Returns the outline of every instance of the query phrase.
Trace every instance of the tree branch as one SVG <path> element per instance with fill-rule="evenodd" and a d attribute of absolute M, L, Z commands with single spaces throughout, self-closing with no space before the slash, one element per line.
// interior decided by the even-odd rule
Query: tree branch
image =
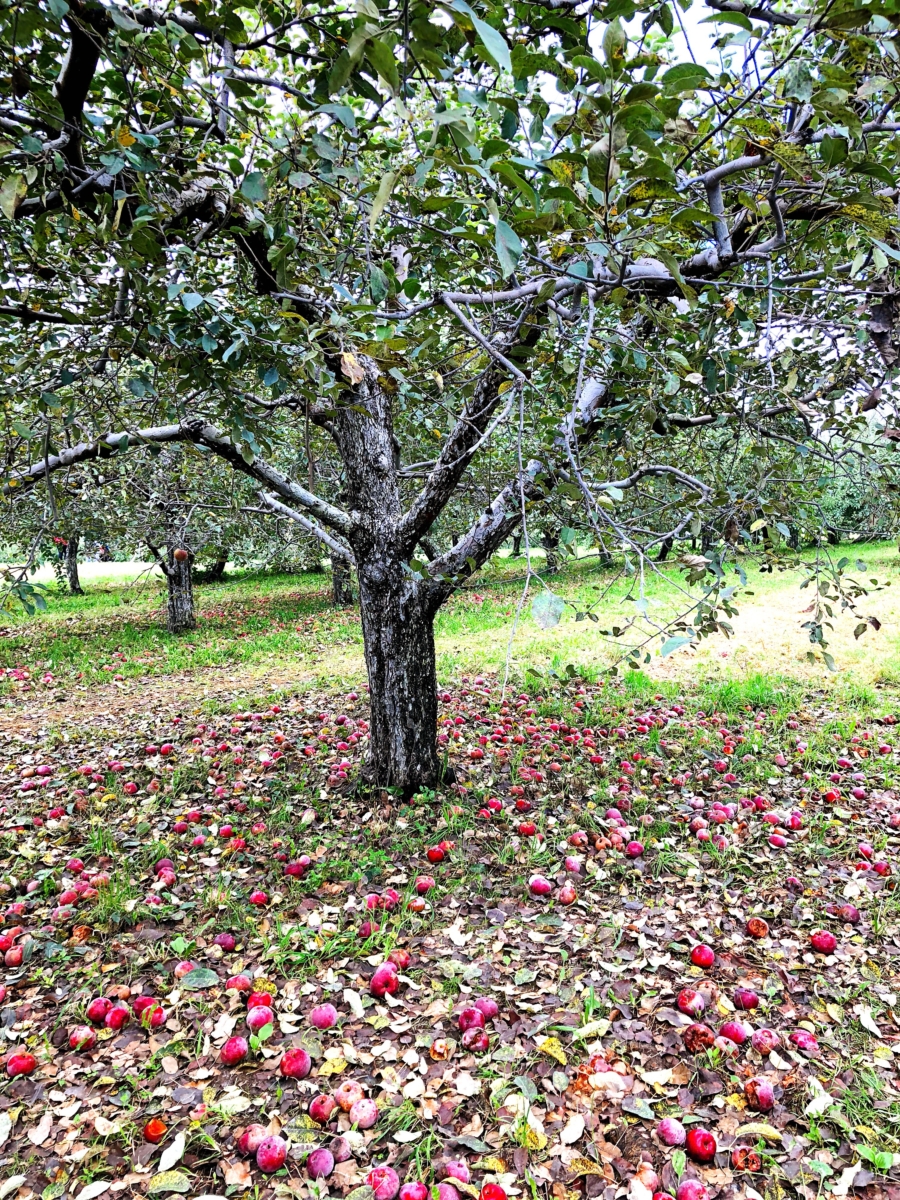
<path fill-rule="evenodd" d="M 797 16 L 776 12 L 762 5 L 751 4 L 738 0 L 705 0 L 706 6 L 725 13 L 738 13 L 746 16 L 751 19 L 759 20 L 769 24 L 790 27 L 796 26 L 800 20 Z"/>
<path fill-rule="evenodd" d="M 279 501 L 271 494 L 261 491 L 258 495 L 261 503 L 271 512 L 277 515 L 285 517 L 299 524 L 304 530 L 317 538 L 331 550 L 332 554 L 344 560 L 351 566 L 355 566 L 355 559 L 352 552 L 329 534 L 316 523 L 295 510 L 290 508 Z"/>
<path fill-rule="evenodd" d="M 520 356 L 531 351 L 541 335 L 542 326 L 538 323 L 528 325 L 523 334 L 519 327 L 501 339 L 490 341 L 465 318 L 454 302 L 444 295 L 444 304 L 491 356 L 492 360 L 477 382 L 472 395 L 444 446 L 415 501 L 400 523 L 400 536 L 406 553 L 411 553 L 415 546 L 428 531 L 453 494 L 460 480 L 488 433 L 489 422 L 502 400 L 504 383 L 508 384 L 510 375 L 522 386 L 528 383 L 528 377 L 511 360 L 510 355 Z"/>
<path fill-rule="evenodd" d="M 51 473 L 74 466 L 82 462 L 106 458 L 114 453 L 145 443 L 191 442 L 204 446 L 242 472 L 291 503 L 307 509 L 321 522 L 346 536 L 352 530 L 352 521 L 349 515 L 293 482 L 276 469 L 259 459 L 249 463 L 230 439 L 201 419 L 174 425 L 147 428 L 131 433 L 125 431 L 107 434 L 89 443 L 85 442 L 41 459 L 21 471 L 13 472 L 0 488 L 0 495 L 9 497 L 29 489 L 47 472 Z"/>

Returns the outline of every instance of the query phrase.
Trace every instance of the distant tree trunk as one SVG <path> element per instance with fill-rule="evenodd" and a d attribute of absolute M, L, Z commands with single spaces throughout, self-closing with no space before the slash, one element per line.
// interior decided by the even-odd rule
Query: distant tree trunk
<path fill-rule="evenodd" d="M 64 560 L 65 569 L 69 591 L 73 595 L 84 595 L 80 582 L 78 568 L 78 551 L 80 538 L 80 534 L 74 533 L 69 537 L 65 547 Z"/>
<path fill-rule="evenodd" d="M 207 580 L 210 582 L 218 582 L 223 578 L 227 563 L 227 559 L 221 558 L 216 560 L 211 564 L 206 573 Z"/>
<path fill-rule="evenodd" d="M 350 565 L 347 559 L 333 552 L 331 556 L 332 582 L 332 592 L 333 602 L 336 607 L 350 607 L 353 603 L 353 596 Z"/>
<path fill-rule="evenodd" d="M 167 581 L 167 626 L 170 633 L 179 634 L 196 629 L 196 620 L 194 607 L 192 569 L 193 555 L 180 544 L 180 540 L 171 534 L 167 539 L 166 558 L 164 569 Z"/>
<path fill-rule="evenodd" d="M 516 557 L 520 556 L 523 537 L 522 532 L 517 532 L 512 539 L 512 556 Z"/>
<path fill-rule="evenodd" d="M 301 553 L 301 571 L 308 573 L 321 573 L 323 570 L 322 559 L 322 549 L 320 543 L 315 539 L 310 539 L 304 543 Z"/>
<path fill-rule="evenodd" d="M 555 530 L 545 530 L 542 535 L 541 540 L 541 545 L 545 552 L 546 569 L 548 573 L 556 573 L 559 569 L 558 549 L 559 545 L 559 532 Z"/>
<path fill-rule="evenodd" d="M 674 540 L 672 537 L 665 537 L 661 543 L 657 561 L 662 562 L 666 561 L 673 548 Z"/>

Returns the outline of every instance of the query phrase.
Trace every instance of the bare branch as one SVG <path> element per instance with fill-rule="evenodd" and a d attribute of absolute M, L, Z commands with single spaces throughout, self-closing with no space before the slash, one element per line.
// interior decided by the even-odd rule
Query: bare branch
<path fill-rule="evenodd" d="M 746 3 L 742 0 L 705 0 L 706 6 L 721 12 L 742 14 L 751 19 L 762 21 L 769 24 L 790 27 L 796 26 L 800 20 L 797 16 L 776 12 L 766 6 Z"/>
<path fill-rule="evenodd" d="M 89 443 L 82 443 L 41 459 L 22 470 L 12 472 L 0 489 L 0 496 L 9 497 L 31 488 L 47 471 L 51 473 L 74 466 L 82 462 L 103 459 L 137 445 L 149 443 L 190 442 L 204 446 L 239 470 L 291 503 L 305 508 L 324 524 L 347 536 L 353 525 L 349 515 L 300 486 L 260 459 L 248 462 L 233 442 L 214 427 L 201 420 L 174 425 L 147 428 L 131 433 L 125 431 L 107 434 Z"/>
<path fill-rule="evenodd" d="M 313 521 L 302 514 L 278 501 L 275 497 L 261 490 L 258 494 L 261 503 L 271 512 L 289 519 L 301 526 L 304 530 L 317 538 L 331 550 L 332 554 L 355 566 L 355 558 L 350 550 L 339 542 Z"/>

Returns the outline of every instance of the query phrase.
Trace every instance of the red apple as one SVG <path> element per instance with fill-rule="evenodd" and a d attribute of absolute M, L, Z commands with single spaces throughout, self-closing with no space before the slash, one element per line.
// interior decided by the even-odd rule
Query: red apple
<path fill-rule="evenodd" d="M 37 1066 L 37 1059 L 33 1054 L 26 1052 L 15 1052 L 8 1056 L 6 1062 L 6 1069 L 8 1077 L 15 1077 L 21 1075 L 29 1075 L 33 1073 Z"/>
<path fill-rule="evenodd" d="M 93 1049 L 97 1042 L 97 1036 L 95 1031 L 89 1026 L 76 1026 L 72 1031 L 69 1038 L 69 1044 L 71 1049 L 77 1051 Z"/>
<path fill-rule="evenodd" d="M 286 1160 L 288 1146 L 285 1140 L 277 1136 L 268 1136 L 259 1145 L 256 1152 L 256 1159 L 257 1167 L 266 1174 L 271 1174 L 279 1170 L 283 1167 Z"/>
<path fill-rule="evenodd" d="M 714 1160 L 717 1149 L 716 1137 L 710 1132 L 700 1127 L 694 1126 L 689 1129 L 686 1136 L 686 1150 L 690 1157 L 701 1163 L 708 1163 Z"/>
<path fill-rule="evenodd" d="M 222 1064 L 228 1067 L 236 1066 L 246 1058 L 249 1048 L 247 1040 L 240 1036 L 233 1036 L 227 1040 L 221 1048 L 219 1057 Z"/>
<path fill-rule="evenodd" d="M 312 1063 L 309 1053 L 304 1048 L 291 1048 L 286 1051 L 281 1060 L 280 1067 L 280 1072 L 284 1077 L 296 1079 L 303 1079 L 310 1074 Z"/>
<path fill-rule="evenodd" d="M 393 1200 L 400 1188 L 399 1178 L 395 1170 L 388 1166 L 380 1166 L 370 1171 L 366 1177 L 366 1183 L 374 1190 L 375 1200 Z"/>

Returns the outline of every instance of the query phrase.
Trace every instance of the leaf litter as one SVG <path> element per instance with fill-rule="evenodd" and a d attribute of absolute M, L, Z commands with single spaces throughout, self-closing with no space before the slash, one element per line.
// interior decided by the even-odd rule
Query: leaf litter
<path fill-rule="evenodd" d="M 106 1193 L 339 1197 L 391 1200 L 396 1181 L 441 1186 L 440 1200 L 506 1196 L 648 1200 L 653 1196 L 900 1195 L 895 857 L 900 823 L 892 716 L 862 720 L 820 709 L 705 712 L 662 696 L 639 699 L 612 684 L 503 697 L 496 680 L 477 676 L 441 693 L 440 740 L 460 782 L 437 797 L 356 793 L 353 783 L 368 737 L 365 696 L 305 693 L 255 711 L 147 708 L 124 719 L 121 710 L 54 730 L 17 724 L 0 758 L 4 983 L 0 1015 L 5 1067 L 0 1102 L 1 1196 L 94 1199 Z M 284 1163 L 268 1173 L 249 1145 L 254 1128 L 285 1147 Z M 89 1003 L 102 996 L 125 1020 L 90 1020 Z M 222 1048 L 236 1036 L 248 1041 L 244 1058 L 226 1066 Z M 272 1017 L 249 1029 L 248 989 Z M 330 1003 L 337 1022 L 316 1029 L 309 1014 Z M 343 1100 L 374 1101 L 373 1114 Z"/>

